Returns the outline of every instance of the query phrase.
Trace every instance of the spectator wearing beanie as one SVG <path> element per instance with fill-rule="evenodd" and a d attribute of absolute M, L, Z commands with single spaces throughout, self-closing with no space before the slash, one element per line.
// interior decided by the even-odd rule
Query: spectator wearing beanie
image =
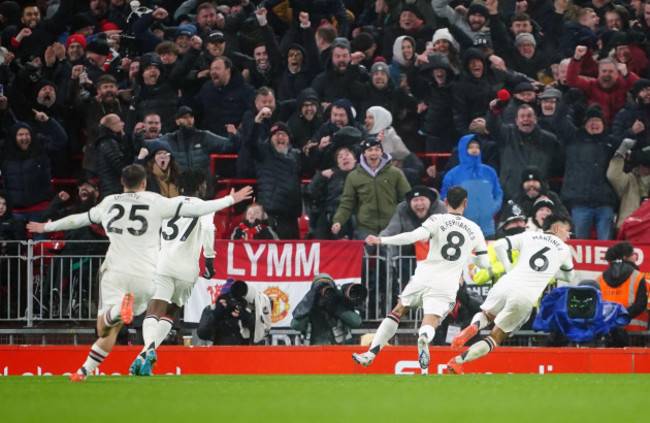
<path fill-rule="evenodd" d="M 550 190 L 548 184 L 547 180 L 543 175 L 539 168 L 535 166 L 528 166 L 522 170 L 520 178 L 522 182 L 521 183 L 519 192 L 514 201 L 522 210 L 522 214 L 529 217 L 533 212 L 533 206 L 536 200 L 541 197 L 547 197 L 554 203 L 556 212 L 568 216 L 569 212 L 562 203 L 558 194 Z"/>
<path fill-rule="evenodd" d="M 561 133 L 565 143 L 565 170 L 560 197 L 571 213 L 575 230 L 576 239 L 590 239 L 592 225 L 596 228 L 599 241 L 611 239 L 614 219 L 614 210 L 618 200 L 617 196 L 607 178 L 606 173 L 607 166 L 616 148 L 616 142 L 606 129 L 602 109 L 597 103 L 587 107 L 583 127 L 577 128 L 573 125 L 570 119 L 565 118 L 564 129 Z"/>
<path fill-rule="evenodd" d="M 472 2 L 465 15 L 454 9 L 450 6 L 451 0 L 432 0 L 431 4 L 434 12 L 438 17 L 447 19 L 449 24 L 458 26 L 464 32 L 474 41 L 481 37 L 486 31 L 486 24 L 489 18 L 489 9 L 481 2 Z"/>
<path fill-rule="evenodd" d="M 542 196 L 537 199 L 534 204 L 530 215 L 528 215 L 526 226 L 526 230 L 538 232 L 544 232 L 543 227 L 544 221 L 549 215 L 553 214 L 555 207 L 554 203 L 547 197 Z"/>

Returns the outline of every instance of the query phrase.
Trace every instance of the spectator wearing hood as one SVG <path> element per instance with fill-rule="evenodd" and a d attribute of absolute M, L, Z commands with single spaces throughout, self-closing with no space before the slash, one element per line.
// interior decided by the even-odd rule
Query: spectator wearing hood
<path fill-rule="evenodd" d="M 420 177 L 423 170 L 423 166 L 419 158 L 408 149 L 400 137 L 392 126 L 392 116 L 390 112 L 381 106 L 372 106 L 366 112 L 365 127 L 369 135 L 376 138 L 380 141 L 385 152 L 390 155 L 393 161 L 392 164 L 402 169 L 407 179 L 411 185 L 417 185 L 420 181 Z"/>
<path fill-rule="evenodd" d="M 447 190 L 452 186 L 459 185 L 465 188 L 469 194 L 467 207 L 464 213 L 465 217 L 479 225 L 486 238 L 495 238 L 495 228 L 493 216 L 500 210 L 503 198 L 503 192 L 499 184 L 497 173 L 494 169 L 481 163 L 481 144 L 475 135 L 466 135 L 459 140 L 458 147 L 459 165 L 448 172 L 444 177 L 441 192 L 441 198 L 446 198 Z"/>
<path fill-rule="evenodd" d="M 56 120 L 49 118 L 44 112 L 35 112 L 36 124 L 33 129 L 29 124 L 19 121 L 12 126 L 9 138 L 0 141 L 0 170 L 2 174 L 4 188 L 13 206 L 14 216 L 27 221 L 42 222 L 42 216 L 52 196 L 51 187 L 50 154 L 64 147 L 67 142 L 67 136 L 64 130 Z"/>
<path fill-rule="evenodd" d="M 180 75 L 177 67 L 171 75 L 167 75 L 162 61 L 158 53 L 148 53 L 141 56 L 140 66 L 127 119 L 127 133 L 131 133 L 136 123 L 142 121 L 145 116 L 153 112 L 160 116 L 162 125 L 162 133 L 170 132 L 174 127 L 174 114 L 179 105 L 178 90 L 180 82 Z"/>
<path fill-rule="evenodd" d="M 323 123 L 323 116 L 318 95 L 312 88 L 306 88 L 299 93 L 296 102 L 296 109 L 289 118 L 287 122 L 293 136 L 293 147 L 298 148 L 302 150 L 309 142 L 313 140 L 313 136 Z"/>
<path fill-rule="evenodd" d="M 454 123 L 459 134 L 467 134 L 470 122 L 477 117 L 484 117 L 489 107 L 490 99 L 495 98 L 498 91 L 505 88 L 510 89 L 514 88 L 518 83 L 527 81 L 526 76 L 511 73 L 492 68 L 486 58 L 478 49 L 471 47 L 466 50 L 463 55 L 463 68 L 458 79 L 454 85 L 452 98 L 454 102 L 453 108 L 454 114 Z"/>
<path fill-rule="evenodd" d="M 645 147 L 641 150 L 634 151 L 630 155 L 630 162 L 632 169 L 628 172 L 624 172 L 625 162 L 629 150 L 633 148 L 635 144 L 635 139 L 629 138 L 625 138 L 621 143 L 614 155 L 609 162 L 607 170 L 607 177 L 621 202 L 618 211 L 617 229 L 620 229 L 625 219 L 638 209 L 642 202 L 650 196 L 650 147 Z"/>
<path fill-rule="evenodd" d="M 413 56 L 418 51 L 424 51 L 426 42 L 432 39 L 435 29 L 430 25 L 424 22 L 422 13 L 418 7 L 414 4 L 403 3 L 397 19 L 395 23 L 386 29 L 382 41 L 382 54 L 389 61 L 394 61 L 396 55 L 401 55 L 402 49 L 401 39 L 398 45 L 394 42 L 403 37 L 406 36 L 412 40 Z M 409 61 L 410 57 L 402 55 L 401 58 Z M 414 61 L 409 64 L 413 65 Z"/>
<path fill-rule="evenodd" d="M 318 169 L 327 169 L 333 166 L 334 162 L 334 153 L 342 144 L 334 143 L 334 135 L 343 128 L 350 127 L 358 129 L 362 134 L 362 139 L 366 139 L 367 132 L 363 124 L 357 121 L 350 101 L 345 98 L 341 98 L 333 102 L 330 107 L 329 118 L 315 133 L 309 146 L 309 154 L 310 162 L 317 163 Z M 344 141 L 348 138 L 342 137 L 339 141 Z"/>
<path fill-rule="evenodd" d="M 634 83 L 630 92 L 631 96 L 631 100 L 617 113 L 612 126 L 612 134 L 619 142 L 626 138 L 636 139 L 635 150 L 639 150 L 650 145 L 650 79 L 641 78 Z"/>
<path fill-rule="evenodd" d="M 172 155 L 172 149 L 167 141 L 156 140 L 141 149 L 135 163 L 140 164 L 144 166 L 147 174 L 147 186 L 145 190 L 158 193 L 167 198 L 172 198 L 179 195 L 179 189 L 177 185 L 177 180 L 178 176 L 181 172 L 181 168 Z"/>
<path fill-rule="evenodd" d="M 628 242 L 620 242 L 608 247 L 605 258 L 609 264 L 608 268 L 595 279 L 600 285 L 601 296 L 603 300 L 615 302 L 624 306 L 628 312 L 631 319 L 630 323 L 623 328 L 616 328 L 609 333 L 608 340 L 611 347 L 623 347 L 629 345 L 627 331 L 647 331 L 648 323 L 647 303 L 648 299 L 648 284 L 635 262 L 635 254 L 633 245 Z"/>
<path fill-rule="evenodd" d="M 535 166 L 528 166 L 522 170 L 520 177 L 521 181 L 519 192 L 513 201 L 521 208 L 523 215 L 528 216 L 533 215 L 533 207 L 536 200 L 541 197 L 548 197 L 554 204 L 555 212 L 568 216 L 569 212 L 563 204 L 558 194 L 550 190 L 548 184 L 547 180 L 543 175 L 539 168 Z"/>
<path fill-rule="evenodd" d="M 412 36 L 404 35 L 395 38 L 392 48 L 392 57 L 389 65 L 390 73 L 390 77 L 394 85 L 409 90 L 410 84 L 413 84 L 417 71 L 415 65 L 417 54 L 415 41 Z"/>
<path fill-rule="evenodd" d="M 566 129 L 562 136 L 565 143 L 565 150 L 566 163 L 561 192 L 561 198 L 563 202 L 571 211 L 576 239 L 590 239 L 592 225 L 596 228 L 599 241 L 611 239 L 614 220 L 614 209 L 618 201 L 616 193 L 607 179 L 606 172 L 607 166 L 615 150 L 616 141 L 605 128 L 604 118 L 601 107 L 597 104 L 592 104 L 586 111 L 584 123 L 581 128 L 576 128 L 567 118 L 565 124 Z"/>
<path fill-rule="evenodd" d="M 454 125 L 450 125 L 454 117 L 452 106 L 453 102 L 452 97 L 455 75 L 448 57 L 440 53 L 427 54 L 427 62 L 420 67 L 421 74 L 418 85 L 414 90 L 415 95 L 427 105 L 423 116 L 420 133 L 426 137 L 426 151 L 451 151 L 459 137 Z"/>
<path fill-rule="evenodd" d="M 377 235 L 388 223 L 394 214 L 398 203 L 404 200 L 406 194 L 411 188 L 406 178 L 401 170 L 391 165 L 389 155 L 383 152 L 382 143 L 375 138 L 368 138 L 362 144 L 363 153 L 360 159 L 360 165 L 347 176 L 341 201 L 333 220 L 332 231 L 335 235 L 341 230 L 341 226 L 347 222 L 353 214 L 357 214 L 358 226 L 354 233 L 354 239 L 363 240 L 370 234 Z"/>
<path fill-rule="evenodd" d="M 16 244 L 10 244 L 6 241 L 18 241 L 25 240 L 25 222 L 21 219 L 16 218 L 13 214 L 13 208 L 5 191 L 0 191 L 0 256 L 7 255 L 12 255 L 16 253 L 18 249 Z M 5 266 L 3 274 L 6 275 L 7 270 Z"/>

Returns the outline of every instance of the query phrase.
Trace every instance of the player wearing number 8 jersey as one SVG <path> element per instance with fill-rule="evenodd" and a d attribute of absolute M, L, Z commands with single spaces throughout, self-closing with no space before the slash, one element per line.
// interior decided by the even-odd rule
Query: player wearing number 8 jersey
<path fill-rule="evenodd" d="M 570 249 L 565 243 L 569 238 L 570 218 L 559 215 L 552 215 L 547 217 L 544 223 L 544 233 L 526 232 L 498 240 L 494 245 L 499 260 L 506 268 L 506 273 L 489 292 L 485 301 L 481 307 L 483 311 L 475 315 L 470 326 L 458 333 L 452 342 L 452 349 L 457 349 L 493 320 L 495 325 L 490 334 L 474 344 L 462 354 L 451 359 L 446 366 L 451 373 L 462 373 L 461 364 L 475 360 L 486 355 L 504 339 L 523 325 L 528 319 L 536 302 L 553 276 L 571 283 L 574 274 Z M 513 269 L 508 257 L 508 250 L 520 250 L 517 262 Z"/>
<path fill-rule="evenodd" d="M 86 213 L 77 214 L 52 222 L 44 223 L 30 222 L 27 227 L 30 231 L 39 233 L 73 229 L 101 222 L 110 240 L 110 245 L 101 268 L 100 287 L 101 303 L 97 319 L 97 330 L 99 338 L 93 345 L 86 361 L 78 371 L 71 376 L 71 381 L 83 381 L 106 357 L 113 348 L 118 333 L 123 323 L 130 323 L 134 314 L 142 313 L 154 292 L 152 278 L 155 270 L 160 243 L 159 236 L 162 220 L 176 216 L 197 217 L 214 212 L 251 197 L 252 190 L 249 186 L 222 199 L 188 204 L 180 197 L 168 199 L 151 192 L 146 192 L 146 172 L 141 165 L 129 165 L 122 170 L 121 179 L 125 192 L 108 196 Z"/>
<path fill-rule="evenodd" d="M 425 260 L 418 263 L 411 280 L 402 293 L 395 308 L 380 325 L 368 352 L 353 355 L 354 360 L 367 367 L 396 331 L 400 320 L 411 308 L 422 306 L 424 313 L 422 324 L 419 330 L 418 351 L 420 367 L 427 369 L 430 359 L 428 345 L 433 340 L 436 329 L 455 304 L 461 274 L 469 259 L 478 266 L 484 268 L 489 266 L 485 240 L 479 226 L 462 216 L 467 203 L 467 191 L 459 186 L 454 186 L 449 189 L 445 202 L 448 209 L 448 214 L 432 215 L 416 230 L 388 237 L 367 236 L 366 243 L 370 245 L 406 245 L 425 239 L 429 240 L 429 252 Z"/>

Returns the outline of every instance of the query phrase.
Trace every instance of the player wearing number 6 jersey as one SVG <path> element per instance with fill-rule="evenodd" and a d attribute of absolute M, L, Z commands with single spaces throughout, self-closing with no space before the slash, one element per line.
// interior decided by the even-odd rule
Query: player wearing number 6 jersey
<path fill-rule="evenodd" d="M 73 381 L 83 381 L 106 357 L 113 348 L 118 333 L 123 323 L 130 323 L 134 314 L 142 313 L 154 292 L 153 275 L 155 271 L 160 243 L 159 236 L 162 220 L 180 216 L 197 217 L 214 212 L 251 197 L 252 188 L 246 187 L 221 199 L 208 201 L 186 202 L 180 197 L 169 199 L 152 192 L 146 192 L 146 172 L 141 165 L 129 165 L 122 170 L 121 181 L 124 188 L 124 193 L 107 196 L 102 202 L 85 213 L 72 215 L 56 221 L 45 223 L 30 222 L 27 227 L 30 231 L 39 233 L 73 229 L 101 222 L 110 241 L 110 245 L 101 268 L 100 287 L 101 303 L 97 319 L 97 330 L 99 338 L 92 346 L 87 359 L 80 369 L 69 378 Z"/>
<path fill-rule="evenodd" d="M 493 320 L 495 324 L 490 335 L 477 342 L 462 354 L 451 359 L 446 366 L 451 373 L 462 374 L 461 364 L 484 357 L 509 335 L 521 327 L 529 318 L 534 305 L 551 279 L 555 277 L 571 282 L 574 276 L 572 259 L 569 247 L 564 243 L 569 239 L 571 222 L 567 216 L 551 215 L 544 221 L 544 233 L 534 232 L 526 232 L 498 240 L 494 245 L 499 261 L 505 265 L 506 273 L 489 292 L 485 301 L 481 307 L 483 311 L 476 314 L 472 320 L 472 324 L 456 335 L 452 342 L 452 349 L 459 349 L 481 329 L 487 326 Z M 518 260 L 513 269 L 508 257 L 508 250 L 520 250 Z"/>
<path fill-rule="evenodd" d="M 455 305 L 459 282 L 463 268 L 470 259 L 478 266 L 484 268 L 489 266 L 485 240 L 479 226 L 462 216 L 467 204 L 467 191 L 459 186 L 453 186 L 448 191 L 445 202 L 449 213 L 430 217 L 416 230 L 388 237 L 367 236 L 366 243 L 370 245 L 406 245 L 425 239 L 429 240 L 429 252 L 425 260 L 418 263 L 412 278 L 400 296 L 396 306 L 380 325 L 368 351 L 361 354 L 353 354 L 353 359 L 364 366 L 370 365 L 374 358 L 395 333 L 402 317 L 412 308 L 423 306 L 424 316 L 419 330 L 418 349 L 419 365 L 426 370 L 430 361 L 429 344 L 434 338 L 436 328 Z"/>
<path fill-rule="evenodd" d="M 216 254 L 214 250 L 214 212 L 200 217 L 183 217 L 177 216 L 163 221 L 161 236 L 161 245 L 154 280 L 155 291 L 148 305 L 142 326 L 144 347 L 130 366 L 130 374 L 140 376 L 152 376 L 152 367 L 157 361 L 156 351 L 169 332 L 173 324 L 173 317 L 187 301 L 190 296 L 199 274 L 199 259 L 202 248 L 206 259 L 206 272 L 203 277 L 209 278 L 214 274 L 213 261 Z M 207 189 L 207 175 L 203 169 L 189 168 L 179 175 L 177 184 L 183 199 L 183 204 L 192 204 L 200 202 Z"/>

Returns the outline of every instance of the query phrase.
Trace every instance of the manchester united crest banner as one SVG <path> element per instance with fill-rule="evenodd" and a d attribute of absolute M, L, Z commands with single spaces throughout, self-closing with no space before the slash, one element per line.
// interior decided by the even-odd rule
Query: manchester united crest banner
<path fill-rule="evenodd" d="M 184 318 L 186 322 L 199 322 L 202 310 L 219 296 L 222 288 L 228 278 L 245 281 L 269 296 L 273 302 L 272 319 L 273 327 L 289 327 L 292 316 L 292 310 L 309 290 L 314 276 L 320 273 L 328 273 L 338 285 L 361 282 L 363 243 L 358 241 L 246 241 L 216 240 L 215 247 L 217 255 L 214 261 L 215 275 L 209 280 L 199 277 L 192 294 L 186 305 Z"/>

